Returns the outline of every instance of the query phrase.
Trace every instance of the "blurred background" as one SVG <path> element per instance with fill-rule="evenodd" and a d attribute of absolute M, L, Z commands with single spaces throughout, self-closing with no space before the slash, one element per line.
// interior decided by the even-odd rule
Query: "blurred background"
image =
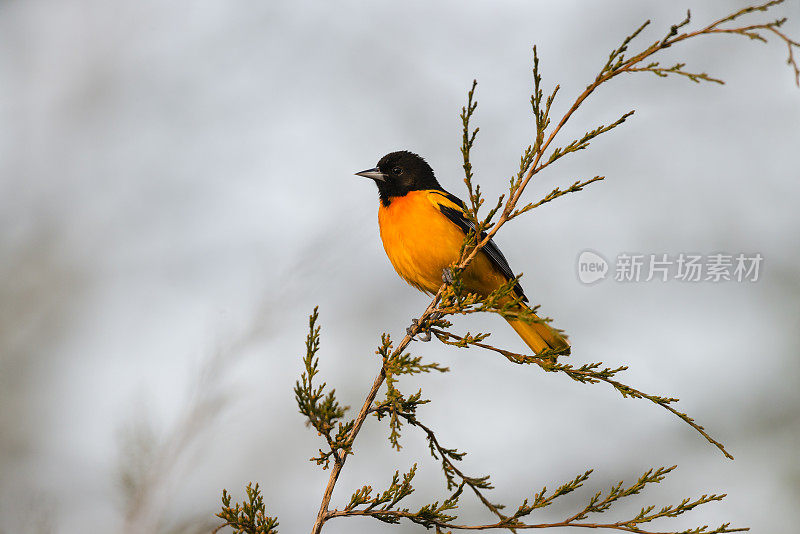
<path fill-rule="evenodd" d="M 609 51 L 645 19 L 654 21 L 642 44 L 659 38 L 691 8 L 697 26 L 748 4 L 740 1 L 474 2 L 112 2 L 96 0 L 7 0 L 0 2 L 0 224 L 0 533 L 210 532 L 223 487 L 240 500 L 247 481 L 261 482 L 269 511 L 279 516 L 282 533 L 310 530 L 328 475 L 308 460 L 322 443 L 297 412 L 291 389 L 300 372 L 308 313 L 319 304 L 322 328 L 321 374 L 344 403 L 359 407 L 379 365 L 374 351 L 383 330 L 398 338 L 429 301 L 394 274 L 377 235 L 377 193 L 372 182 L 352 175 L 395 149 L 410 149 L 427 157 L 445 188 L 463 197 L 459 112 L 473 78 L 478 78 L 478 140 L 473 155 L 477 178 L 490 198 L 502 193 L 534 131 L 529 105 L 533 43 L 538 45 L 545 87 L 562 84 L 554 115 L 559 117 L 605 62 Z M 597 92 L 565 131 L 562 143 L 633 108 L 638 113 L 623 126 L 539 176 L 526 193 L 530 201 L 577 179 L 603 174 L 607 180 L 536 210 L 506 226 L 496 238 L 530 297 L 572 337 L 572 362 L 631 366 L 622 380 L 647 392 L 671 395 L 737 457 L 730 462 L 683 422 L 647 401 L 625 400 L 604 384 L 592 386 L 510 364 L 491 353 L 414 342 L 410 350 L 452 368 L 451 373 L 402 382 L 409 393 L 421 386 L 433 402 L 418 414 L 447 446 L 467 451 L 463 470 L 495 480 L 494 500 L 511 504 L 595 466 L 585 491 L 537 518 L 559 521 L 594 491 L 658 465 L 681 466 L 667 481 L 607 517 L 616 520 L 650 502 L 658 505 L 705 493 L 730 493 L 727 499 L 656 527 L 668 530 L 727 521 L 762 532 L 796 532 L 800 495 L 800 348 L 799 183 L 800 97 L 782 43 L 721 36 L 700 38 L 669 50 L 662 58 L 727 80 L 724 86 L 642 75 L 620 78 Z M 583 249 L 593 249 L 612 261 L 619 253 L 763 254 L 757 283 L 578 282 L 575 260 Z M 385 488 L 395 470 L 421 462 L 412 508 L 444 495 L 440 474 L 420 435 L 407 430 L 400 454 L 389 449 L 385 424 L 369 419 L 333 496 L 338 507 L 362 484 Z M 456 320 L 455 331 L 492 330 L 494 342 L 516 351 L 525 348 L 501 318 L 487 316 Z M 331 521 L 324 532 L 418 532 L 421 528 L 356 519 Z M 800 0 L 789 0 L 759 21 L 788 15 L 787 34 L 800 36 Z M 467 495 L 462 499 L 465 522 L 487 518 Z"/>

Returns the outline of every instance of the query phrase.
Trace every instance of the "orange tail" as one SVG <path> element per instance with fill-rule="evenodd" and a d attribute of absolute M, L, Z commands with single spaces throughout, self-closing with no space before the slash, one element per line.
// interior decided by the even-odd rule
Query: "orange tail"
<path fill-rule="evenodd" d="M 554 350 L 564 355 L 570 354 L 570 345 L 566 338 L 560 334 L 546 323 L 533 323 L 529 324 L 517 319 L 506 319 L 511 326 L 528 346 L 537 354 L 539 354 L 547 350 Z"/>

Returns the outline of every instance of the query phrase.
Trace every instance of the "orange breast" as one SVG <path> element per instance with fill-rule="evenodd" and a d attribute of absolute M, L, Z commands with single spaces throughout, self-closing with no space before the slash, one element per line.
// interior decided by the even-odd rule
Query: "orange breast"
<path fill-rule="evenodd" d="M 461 229 L 448 219 L 428 197 L 434 193 L 424 191 L 413 191 L 402 197 L 392 198 L 389 206 L 380 205 L 379 214 L 380 233 L 386 253 L 398 274 L 411 285 L 426 293 L 435 293 L 442 284 L 442 271 L 457 260 L 465 236 Z M 505 282 L 505 278 L 496 271 L 485 254 L 480 253 L 464 274 L 464 283 L 467 290 L 483 294 L 487 294 Z"/>

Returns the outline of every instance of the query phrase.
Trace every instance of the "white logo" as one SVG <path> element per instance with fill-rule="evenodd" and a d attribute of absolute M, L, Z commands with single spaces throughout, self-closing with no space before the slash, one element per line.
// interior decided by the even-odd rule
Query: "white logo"
<path fill-rule="evenodd" d="M 605 278 L 609 268 L 608 262 L 600 255 L 590 250 L 586 250 L 580 253 L 577 263 L 577 272 L 579 280 L 585 284 L 593 284 Z"/>
<path fill-rule="evenodd" d="M 654 254 L 634 253 L 619 253 L 611 270 L 607 260 L 597 252 L 590 250 L 585 250 L 579 254 L 577 261 L 577 276 L 583 284 L 590 285 L 607 278 L 610 271 L 614 281 L 623 283 L 679 280 L 683 282 L 710 282 L 714 283 L 737 282 L 756 282 L 760 279 L 763 257 L 760 253 L 744 254 L 746 253 L 732 254 L 719 253 L 704 255 L 700 254 L 680 253 L 676 256 L 665 253 Z"/>

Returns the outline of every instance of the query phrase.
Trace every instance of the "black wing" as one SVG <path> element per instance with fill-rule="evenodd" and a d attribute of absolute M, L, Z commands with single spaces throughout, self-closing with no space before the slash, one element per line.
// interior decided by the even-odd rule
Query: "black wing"
<path fill-rule="evenodd" d="M 455 204 L 461 206 L 462 211 L 445 205 L 439 205 L 439 209 L 449 220 L 455 224 L 466 234 L 475 229 L 474 224 L 465 217 L 462 210 L 466 210 L 465 204 L 457 197 L 445 191 L 436 191 Z M 506 259 L 492 239 L 482 249 L 486 254 L 495 268 L 496 268 L 509 280 L 515 277 Z M 518 282 L 514 288 L 514 292 L 523 299 L 524 302 L 528 300 Z M 481 239 L 486 236 L 486 232 L 481 232 Z"/>

